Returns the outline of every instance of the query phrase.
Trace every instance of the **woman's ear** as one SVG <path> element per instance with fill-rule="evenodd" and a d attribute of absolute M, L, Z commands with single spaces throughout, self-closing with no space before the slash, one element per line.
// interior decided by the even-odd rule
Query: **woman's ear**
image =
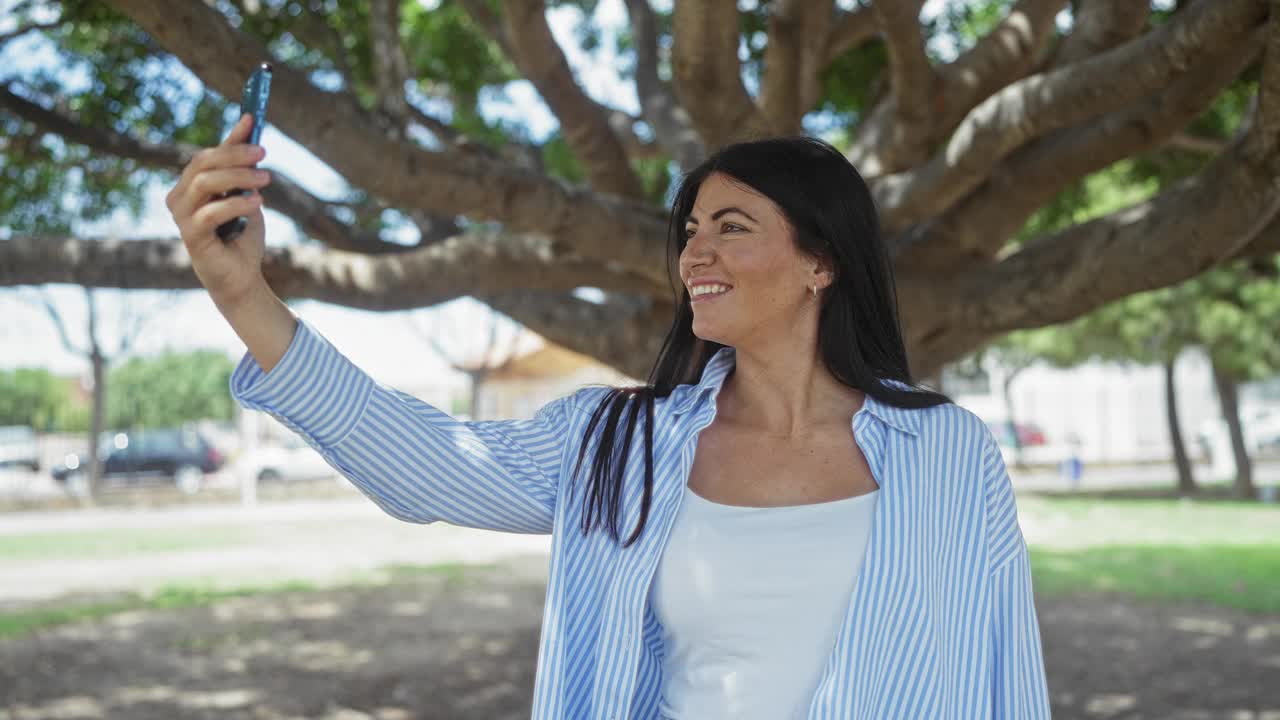
<path fill-rule="evenodd" d="M 823 289 L 833 284 L 836 279 L 836 273 L 834 265 L 829 259 L 823 259 L 815 266 L 813 274 L 813 281 L 818 285 L 819 289 Z"/>

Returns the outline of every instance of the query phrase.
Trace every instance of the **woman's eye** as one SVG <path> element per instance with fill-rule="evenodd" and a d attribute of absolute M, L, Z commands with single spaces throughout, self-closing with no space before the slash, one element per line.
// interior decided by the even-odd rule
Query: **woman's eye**
<path fill-rule="evenodd" d="M 726 231 L 726 228 L 736 228 L 740 230 L 745 230 L 742 227 L 732 223 L 726 223 L 721 228 L 722 232 Z"/>

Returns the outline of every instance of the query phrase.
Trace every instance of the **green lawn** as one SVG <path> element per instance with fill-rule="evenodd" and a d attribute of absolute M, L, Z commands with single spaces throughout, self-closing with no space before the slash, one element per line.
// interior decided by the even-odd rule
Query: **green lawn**
<path fill-rule="evenodd" d="M 306 592 L 327 589 L 312 582 L 290 581 L 267 585 L 250 585 L 227 587 L 211 581 L 169 585 L 150 593 L 128 593 L 108 600 L 56 605 L 0 613 L 0 639 L 72 622 L 95 619 L 127 611 L 155 609 L 170 609 L 203 606 L 228 598 L 290 592 Z M 397 565 L 384 568 L 381 572 L 351 576 L 343 585 L 347 587 L 377 585 L 392 582 L 409 582 L 425 576 L 441 577 L 447 586 L 462 582 L 469 572 L 494 569 L 495 564 L 472 564 L 445 563 L 431 566 Z"/>
<path fill-rule="evenodd" d="M 243 528 L 227 527 L 211 527 L 183 530 L 170 528 L 154 529 L 128 528 L 79 532 L 51 532 L 0 536 L 0 561 L 37 561 L 46 559 L 112 557 L 144 553 L 155 553 L 231 546 L 253 542 L 256 536 Z"/>
<path fill-rule="evenodd" d="M 1201 601 L 1265 613 L 1280 614 L 1280 544 L 1267 545 L 1208 545 L 1196 546 L 1138 545 L 1108 546 L 1072 551 L 1057 551 L 1032 548 L 1033 578 L 1037 592 L 1048 594 L 1089 591 L 1117 591 L 1148 599 Z"/>
<path fill-rule="evenodd" d="M 1038 593 L 1119 592 L 1146 599 L 1200 601 L 1280 616 L 1280 506 L 1215 500 L 1121 499 L 1027 495 L 1018 498 L 1019 517 L 1031 545 L 1034 582 Z M 32 561 L 166 552 L 272 542 L 269 529 L 209 527 L 183 531 L 171 529 L 135 529 L 0 537 L 0 560 Z M 54 605 L 0 613 L 0 638 L 54 625 L 131 610 L 190 607 L 242 595 L 321 589 L 303 581 L 266 585 L 221 585 L 211 580 L 169 586 L 148 595 L 126 594 L 106 600 Z M 351 585 L 409 581 L 421 574 L 443 575 L 449 582 L 459 581 L 467 569 L 458 565 L 424 566 L 394 566 L 370 576 L 353 576 L 346 581 Z"/>
<path fill-rule="evenodd" d="M 1034 584 L 1038 593 L 1119 592 L 1146 599 L 1205 602 L 1269 614 L 1280 614 L 1280 507 L 1228 501 L 1180 500 L 1130 500 L 1028 496 L 1019 498 L 1019 517 L 1030 538 Z"/>

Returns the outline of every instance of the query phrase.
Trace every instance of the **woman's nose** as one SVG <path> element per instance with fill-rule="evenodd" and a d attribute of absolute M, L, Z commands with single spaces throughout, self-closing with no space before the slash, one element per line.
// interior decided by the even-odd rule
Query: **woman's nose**
<path fill-rule="evenodd" d="M 704 248 L 704 244 L 699 240 L 699 236 L 696 234 L 690 237 L 684 250 L 681 255 L 681 265 L 683 269 L 687 270 L 698 264 L 705 264 L 708 256 L 708 251 Z"/>

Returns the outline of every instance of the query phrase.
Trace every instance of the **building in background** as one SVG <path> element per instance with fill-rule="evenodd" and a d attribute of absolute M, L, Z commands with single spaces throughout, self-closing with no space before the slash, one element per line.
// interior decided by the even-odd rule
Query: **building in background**
<path fill-rule="evenodd" d="M 493 418 L 529 419 L 542 406 L 558 398 L 571 394 L 586 385 L 597 383 L 613 385 L 633 385 L 639 382 L 590 357 L 553 344 L 548 344 L 540 349 L 512 359 L 491 372 L 481 390 L 478 418 Z"/>
<path fill-rule="evenodd" d="M 1046 440 L 1046 449 L 1028 452 L 1027 461 L 1053 463 L 1066 456 L 1071 437 L 1078 438 L 1079 457 L 1086 463 L 1168 463 L 1173 455 L 1165 404 L 1164 370 L 1158 366 L 1128 366 L 1095 362 L 1066 370 L 1039 364 L 1020 372 L 1011 386 L 1014 421 L 1040 428 Z M 1190 348 L 1181 355 L 1175 367 L 1176 398 L 1180 425 L 1187 451 L 1193 460 L 1208 462 L 1225 429 L 1207 355 L 1199 348 Z M 990 423 L 1009 420 L 1003 393 L 1003 368 L 991 362 L 978 371 L 959 375 L 944 372 L 943 392 Z M 1240 386 L 1241 418 L 1249 438 L 1252 417 L 1280 407 L 1274 383 L 1253 383 Z M 1216 465 L 1203 479 L 1226 471 L 1223 465 Z"/>

